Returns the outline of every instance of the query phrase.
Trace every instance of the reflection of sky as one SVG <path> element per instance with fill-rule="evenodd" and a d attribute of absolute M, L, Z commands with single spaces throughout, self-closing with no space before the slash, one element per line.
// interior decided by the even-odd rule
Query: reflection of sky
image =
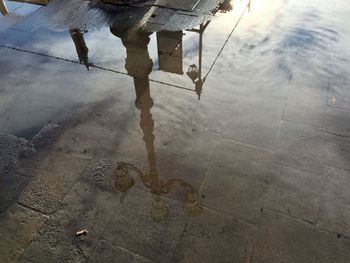
<path fill-rule="evenodd" d="M 112 34 L 110 32 L 109 28 L 102 28 L 101 30 L 85 33 L 84 37 L 89 50 L 89 62 L 99 66 L 105 67 L 120 71 L 125 72 L 124 68 L 126 52 L 120 40 Z M 203 37 L 203 75 L 208 71 L 217 54 L 229 35 L 230 32 L 242 13 L 247 1 L 233 1 L 233 11 L 223 14 L 218 13 L 206 30 Z M 40 28 L 33 36 L 34 41 L 25 44 L 23 48 L 66 59 L 77 61 L 77 55 L 72 40 L 67 32 L 50 32 L 46 29 Z M 158 60 L 156 34 L 152 33 L 151 40 L 148 49 L 154 65 L 152 73 L 150 77 L 157 80 L 171 82 L 175 85 L 186 86 L 192 88 L 193 85 L 191 81 L 186 75 L 182 76 L 171 75 L 157 70 L 158 68 Z M 184 31 L 183 42 L 183 69 L 185 73 L 190 65 L 196 64 L 198 67 L 199 45 L 199 34 L 194 32 Z"/>
<path fill-rule="evenodd" d="M 349 60 L 350 54 L 350 28 L 348 16 L 350 8 L 346 1 L 331 2 L 312 0 L 303 2 L 295 0 L 252 0 L 252 7 L 251 12 L 246 14 L 223 50 L 205 84 L 202 98 L 213 96 L 221 100 L 233 101 L 237 95 L 237 89 L 240 93 L 259 96 L 263 96 L 264 89 L 268 91 L 269 96 L 281 97 L 287 86 L 310 86 L 316 89 L 327 90 L 329 98 L 335 97 L 339 107 L 346 108 L 350 103 L 350 92 L 348 88 L 350 72 Z M 85 40 L 89 50 L 89 61 L 96 65 L 125 72 L 124 68 L 126 52 L 120 40 L 112 34 L 108 28 L 104 28 L 99 31 L 85 33 Z M 68 32 L 56 32 L 46 29 L 39 29 L 21 48 L 75 61 L 79 60 L 74 45 Z M 203 70 L 204 74 L 208 71 L 218 53 L 227 39 L 239 15 L 238 8 L 233 12 L 217 15 L 209 25 L 203 36 Z M 157 80 L 194 89 L 193 84 L 185 74 L 181 76 L 164 72 L 158 70 L 157 45 L 155 35 L 153 33 L 148 49 L 154 64 L 154 71 L 150 74 L 151 79 Z M 186 31 L 183 40 L 183 68 L 185 73 L 190 65 L 198 63 L 198 34 Z M 102 85 L 96 74 L 96 78 L 88 80 L 95 84 L 84 84 L 90 87 L 85 90 L 84 99 L 93 89 L 96 85 L 96 94 Z M 78 76 L 80 81 L 83 77 L 86 69 L 82 66 Z M 67 88 L 64 100 L 73 99 Z M 66 77 L 74 79 L 75 72 L 67 76 L 67 72 L 60 69 Z M 72 79 L 66 87 L 78 86 Z M 71 67 L 74 72 L 78 67 Z M 112 84 L 105 82 L 105 87 Z M 116 78 L 124 78 L 116 74 Z M 79 89 L 84 89 L 82 84 Z"/>
<path fill-rule="evenodd" d="M 9 11 L 10 12 L 15 15 L 22 16 L 26 16 L 30 14 L 40 8 L 40 5 L 36 5 L 32 4 L 17 2 L 9 1 L 5 0 L 5 3 Z"/>

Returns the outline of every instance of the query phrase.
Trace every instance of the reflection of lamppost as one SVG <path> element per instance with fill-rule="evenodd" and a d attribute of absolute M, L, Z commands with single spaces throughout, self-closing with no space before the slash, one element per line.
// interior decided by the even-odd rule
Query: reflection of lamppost
<path fill-rule="evenodd" d="M 4 0 L 0 0 L 0 12 L 3 13 L 1 14 L 5 16 L 6 15 L 9 13 L 5 3 Z"/>
<path fill-rule="evenodd" d="M 194 188 L 189 184 L 179 179 L 175 179 L 164 182 L 159 178 L 155 154 L 154 143 L 155 137 L 153 133 L 154 127 L 154 122 L 150 111 L 153 105 L 153 101 L 150 94 L 149 78 L 148 77 L 152 70 L 153 63 L 149 56 L 148 49 L 149 37 L 150 33 L 130 31 L 126 29 L 111 28 L 111 32 L 122 40 L 122 42 L 126 49 L 127 55 L 125 67 L 129 75 L 133 77 L 134 81 L 136 96 L 135 106 L 140 110 L 140 127 L 143 132 L 143 137 L 146 147 L 149 165 L 149 173 L 145 174 L 138 168 L 131 164 L 123 162 L 119 163 L 116 169 L 116 181 L 115 183 L 116 189 L 124 193 L 128 192 L 134 184 L 134 179 L 129 173 L 130 170 L 136 171 L 137 176 L 142 180 L 144 186 L 150 189 L 153 196 L 151 215 L 154 220 L 160 221 L 166 217 L 169 212 L 166 204 L 164 200 L 160 198 L 160 194 L 167 194 L 174 186 L 179 185 L 186 189 L 184 201 L 184 210 L 189 213 L 197 213 L 201 211 L 198 195 Z"/>
<path fill-rule="evenodd" d="M 187 72 L 188 77 L 190 78 L 195 85 L 195 90 L 198 96 L 199 100 L 202 92 L 203 86 L 203 85 L 206 79 L 206 78 L 202 79 L 202 63 L 203 43 L 203 34 L 210 22 L 211 21 L 209 21 L 204 24 L 200 24 L 200 25 L 199 29 L 193 29 L 187 30 L 193 32 L 200 34 L 199 35 L 199 56 L 198 54 L 199 59 L 198 63 L 198 67 L 194 64 L 189 66 L 189 68 Z"/>
<path fill-rule="evenodd" d="M 75 45 L 75 46 L 78 56 L 80 63 L 85 65 L 87 69 L 88 70 L 89 70 L 88 53 L 89 50 L 85 42 L 83 33 L 78 29 L 69 29 L 70 35 Z"/>
<path fill-rule="evenodd" d="M 227 0 L 223 1 L 220 5 L 219 4 L 218 11 L 223 13 L 230 12 L 233 8 L 231 4 L 231 0 Z"/>

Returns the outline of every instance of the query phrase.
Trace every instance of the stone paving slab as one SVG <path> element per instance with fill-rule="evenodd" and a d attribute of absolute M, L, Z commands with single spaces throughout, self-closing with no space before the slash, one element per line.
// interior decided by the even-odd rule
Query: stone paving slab
<path fill-rule="evenodd" d="M 327 134 L 325 137 L 325 146 L 324 161 L 327 165 L 348 169 L 350 169 L 350 137 L 338 135 L 336 134 Z"/>
<path fill-rule="evenodd" d="M 262 263 L 264 262 L 268 263 L 283 262 L 287 263 L 294 262 L 327 263 L 345 263 L 349 261 L 350 255 L 350 242 L 348 239 L 338 238 L 336 234 L 332 234 L 325 232 L 318 231 L 313 225 L 272 212 L 264 211 L 252 262 Z"/>
<path fill-rule="evenodd" d="M 129 250 L 133 252 L 159 262 L 170 262 L 176 247 L 180 239 L 188 218 L 180 202 L 164 199 L 147 191 L 142 191 L 134 187 L 126 193 L 122 200 L 118 209 L 107 226 L 103 234 L 104 238 L 112 244 Z"/>
<path fill-rule="evenodd" d="M 118 210 L 118 196 L 110 193 L 101 191 L 92 185 L 78 181 L 63 200 L 62 204 L 59 208 L 48 220 L 41 230 L 37 238 L 26 248 L 23 257 L 39 263 L 44 262 L 86 262 L 102 234 L 108 222 Z M 88 234 L 76 237 L 75 233 L 81 230 L 87 230 Z"/>
<path fill-rule="evenodd" d="M 88 162 L 88 160 L 72 156 L 56 153 L 57 154 L 49 155 L 47 158 L 39 168 L 38 172 L 35 176 L 25 188 L 19 198 L 19 202 L 24 205 L 44 213 L 52 213 L 58 208 L 62 200 L 74 183 L 82 173 Z"/>
<path fill-rule="evenodd" d="M 88 262 L 92 263 L 97 262 L 111 263 L 120 262 L 125 262 L 146 263 L 150 263 L 155 262 L 146 258 L 119 247 L 115 246 L 113 246 L 110 242 L 103 240 L 102 239 L 96 247 L 93 253 Z"/>
<path fill-rule="evenodd" d="M 248 174 L 255 178 L 258 182 L 266 182 L 270 178 L 272 174 L 272 170 L 273 156 L 271 151 L 261 148 L 257 147 L 253 145 L 243 144 L 235 141 L 222 139 L 224 140 L 220 140 L 217 146 L 214 151 L 211 163 L 214 166 L 219 166 L 228 167 L 242 171 L 242 175 Z"/>
<path fill-rule="evenodd" d="M 333 134 L 335 134 L 346 137 L 350 137 L 350 116 L 349 111 L 347 111 L 330 107 L 327 108 L 325 115 L 325 129 L 329 132 Z"/>
<path fill-rule="evenodd" d="M 47 219 L 47 218 L 42 215 L 41 214 L 15 204 L 4 213 L 0 214 L 1 222 L 0 233 L 1 237 L 0 241 L 1 259 L 4 262 L 16 262 L 19 258 L 23 252 L 25 247 L 27 247 L 31 241 L 35 238 L 38 232 Z"/>
<path fill-rule="evenodd" d="M 28 183 L 29 182 L 29 178 L 19 175 L 16 174 L 12 172 L 10 173 L 1 175 L 0 184 L 0 213 L 5 211 L 8 208 L 14 203 L 17 202 L 18 195 L 19 195 Z"/>
<path fill-rule="evenodd" d="M 327 109 L 327 102 L 324 96 L 319 96 L 318 92 L 314 91 L 312 95 L 309 94 L 304 90 L 297 87 L 295 89 L 292 85 L 290 93 L 289 93 L 283 114 L 282 119 L 287 121 L 291 121 L 308 125 L 315 127 L 321 128 L 325 128 L 325 113 Z M 317 94 L 317 96 L 314 95 Z"/>
<path fill-rule="evenodd" d="M 350 181 L 349 177 L 350 175 L 350 171 L 342 169 L 331 167 L 327 167 L 327 182 L 325 186 L 325 190 L 322 196 L 322 201 L 320 209 L 320 218 L 319 222 L 320 228 L 331 232 L 350 237 L 350 223 L 348 219 L 350 215 L 350 209 L 349 211 L 350 203 L 350 194 L 348 190 L 349 189 Z"/>
<path fill-rule="evenodd" d="M 322 130 L 308 126 L 292 122 L 282 121 L 281 124 L 278 137 L 277 148 L 274 154 L 274 162 L 284 165 L 288 165 L 295 168 L 311 172 L 318 174 L 323 172 L 324 167 L 323 167 L 325 152 L 325 144 L 327 136 L 325 132 Z"/>
<path fill-rule="evenodd" d="M 329 180 L 327 174 L 315 174 L 306 172 L 286 166 L 275 165 L 274 169 L 274 173 L 269 182 L 269 190 L 265 200 L 264 207 L 274 210 L 287 215 L 305 220 L 314 223 L 316 223 L 320 217 L 319 212 L 321 201 L 325 186 Z"/>
<path fill-rule="evenodd" d="M 211 166 L 208 171 L 207 176 L 200 194 L 204 206 L 214 210 L 224 212 L 232 216 L 254 223 L 258 223 L 261 216 L 261 211 L 264 205 L 264 200 L 267 193 L 267 185 L 262 182 L 260 182 L 248 171 L 236 169 L 229 167 Z M 263 170 L 264 166 L 259 169 Z"/>
<path fill-rule="evenodd" d="M 230 262 L 240 263 L 249 262 L 253 250 L 257 229 L 249 224 L 244 223 L 225 215 L 209 211 L 204 209 L 203 214 L 198 217 L 191 218 L 186 227 L 182 237 L 176 250 L 173 262 L 213 262 L 227 263 Z"/>
<path fill-rule="evenodd" d="M 239 98 L 237 102 L 233 106 L 231 110 L 232 119 L 228 121 L 228 123 L 224 131 L 224 137 L 229 138 L 233 140 L 263 148 L 272 149 L 276 148 L 277 135 L 284 106 L 280 101 L 263 99 L 251 96 L 250 98 Z"/>
<path fill-rule="evenodd" d="M 264 204 L 264 200 L 267 193 L 269 180 L 272 175 L 272 162 L 271 153 L 267 151 L 249 146 L 225 141 L 219 145 L 215 151 L 213 159 L 210 166 L 200 194 L 202 198 L 203 205 L 211 209 L 221 211 L 241 219 L 258 224 L 261 214 Z"/>

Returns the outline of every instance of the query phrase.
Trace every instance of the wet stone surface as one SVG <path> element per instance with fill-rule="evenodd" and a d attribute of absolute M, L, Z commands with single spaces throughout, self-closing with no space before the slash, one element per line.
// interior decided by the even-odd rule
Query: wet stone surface
<path fill-rule="evenodd" d="M 23 2 L 0 0 L 0 263 L 89 262 L 221 262 L 248 263 L 272 262 L 348 263 L 350 258 L 349 180 L 350 176 L 350 102 L 349 81 L 350 55 L 349 6 L 346 1 L 256 0 L 106 1 L 60 0 Z"/>

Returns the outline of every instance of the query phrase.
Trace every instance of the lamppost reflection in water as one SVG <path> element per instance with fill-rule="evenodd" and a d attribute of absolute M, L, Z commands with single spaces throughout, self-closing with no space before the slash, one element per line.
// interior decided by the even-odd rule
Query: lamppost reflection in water
<path fill-rule="evenodd" d="M 89 69 L 88 52 L 89 50 L 85 42 L 84 36 L 82 31 L 79 29 L 70 29 L 69 32 L 72 39 L 74 43 L 78 56 L 80 63 L 85 65 L 87 69 L 88 71 Z"/>
<path fill-rule="evenodd" d="M 200 100 L 201 95 L 206 78 L 206 77 L 202 78 L 202 63 L 203 43 L 203 35 L 206 29 L 210 22 L 211 21 L 209 21 L 204 24 L 200 24 L 198 29 L 193 29 L 187 30 L 193 32 L 200 34 L 199 35 L 199 44 L 198 67 L 194 64 L 190 65 L 188 70 L 186 74 L 192 81 L 195 85 L 195 91 L 197 95 L 199 100 Z"/>
<path fill-rule="evenodd" d="M 133 77 L 136 96 L 135 105 L 140 111 L 140 127 L 143 133 L 143 138 L 146 148 L 149 167 L 149 173 L 142 172 L 139 168 L 129 163 L 123 162 L 118 163 L 115 173 L 116 178 L 115 185 L 116 189 L 122 193 L 126 193 L 134 186 L 134 179 L 130 173 L 132 169 L 141 180 L 144 186 L 151 191 L 153 198 L 151 213 L 151 217 L 156 221 L 160 221 L 164 219 L 168 216 L 169 212 L 167 205 L 164 200 L 160 195 L 169 193 L 176 186 L 182 187 L 186 190 L 183 199 L 183 207 L 185 212 L 192 215 L 199 214 L 202 209 L 199 203 L 199 199 L 197 191 L 188 183 L 181 179 L 171 179 L 167 181 L 162 181 L 159 176 L 156 162 L 154 142 L 155 138 L 153 133 L 154 129 L 154 121 L 152 117 L 151 110 L 153 102 L 150 92 L 149 75 L 152 71 L 153 63 L 149 55 L 148 49 L 149 37 L 150 33 L 141 31 L 133 32 L 127 29 L 111 28 L 113 34 L 121 39 L 126 51 L 127 56 L 125 62 L 125 67 L 129 75 Z"/>
<path fill-rule="evenodd" d="M 0 11 L 3 16 L 4 14 L 4 16 L 8 14 L 9 12 L 4 1 L 5 0 L 0 0 Z"/>
<path fill-rule="evenodd" d="M 153 67 L 153 63 L 148 53 L 148 49 L 147 47 L 150 41 L 149 36 L 154 33 L 140 30 L 130 29 L 123 29 L 119 27 L 111 28 L 111 32 L 122 40 L 123 44 L 126 49 L 127 55 L 126 63 L 125 67 L 128 74 L 134 78 L 135 86 L 139 82 L 149 81 L 148 76 L 151 72 Z M 159 70 L 172 74 L 183 75 L 183 31 L 168 31 L 164 30 L 156 33 L 157 41 L 158 54 Z M 191 80 L 195 86 L 194 90 L 200 100 L 204 84 L 206 77 L 202 78 L 202 64 L 203 42 L 203 35 L 210 22 L 210 20 L 204 24 L 200 24 L 198 29 L 191 29 L 185 30 L 191 32 L 198 33 L 199 37 L 198 50 L 198 66 L 195 64 L 190 65 L 186 74 Z M 93 64 L 89 64 L 88 54 L 89 50 L 84 39 L 84 32 L 76 28 L 68 30 L 74 43 L 80 63 L 85 65 L 88 70 Z M 138 75 L 147 69 L 147 78 L 142 78 Z"/>

